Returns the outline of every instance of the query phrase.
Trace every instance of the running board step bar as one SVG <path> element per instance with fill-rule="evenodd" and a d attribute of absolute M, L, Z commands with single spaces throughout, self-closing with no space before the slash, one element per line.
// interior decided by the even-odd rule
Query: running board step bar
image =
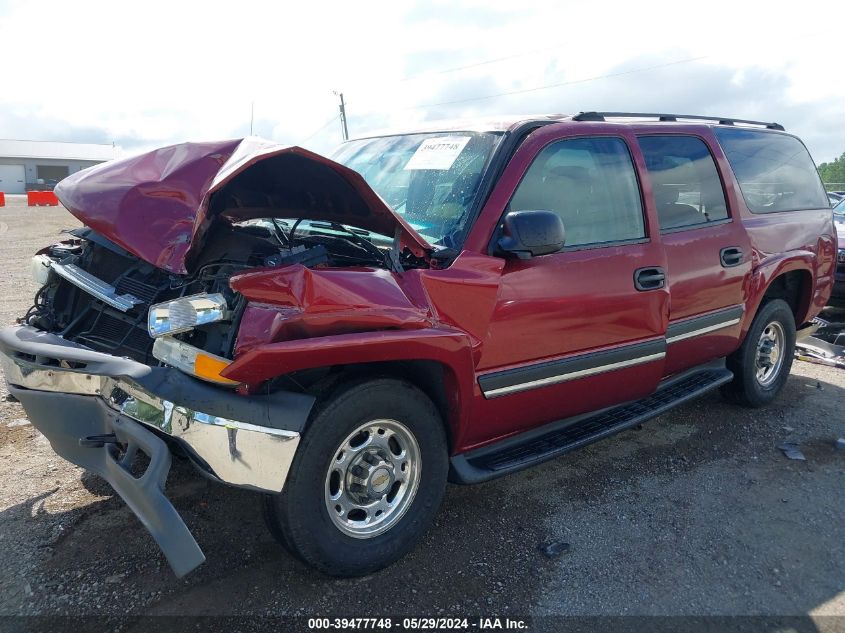
<path fill-rule="evenodd" d="M 732 380 L 734 375 L 721 362 L 717 365 L 709 365 L 667 380 L 653 394 L 640 400 L 597 412 L 555 422 L 545 426 L 470 452 L 454 456 L 451 461 L 451 479 L 456 482 L 469 484 L 488 480 L 535 465 L 614 434 L 660 415 L 685 402 Z"/>

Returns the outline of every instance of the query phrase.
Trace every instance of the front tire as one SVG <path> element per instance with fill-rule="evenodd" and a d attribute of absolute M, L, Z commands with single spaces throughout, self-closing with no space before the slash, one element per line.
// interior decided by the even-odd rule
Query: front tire
<path fill-rule="evenodd" d="M 448 470 L 448 447 L 442 420 L 431 400 L 409 382 L 391 379 L 377 379 L 346 386 L 321 403 L 301 442 L 282 494 L 264 497 L 264 509 L 269 529 L 285 547 L 306 563 L 327 574 L 337 576 L 358 576 L 368 574 L 385 567 L 402 557 L 416 545 L 430 526 L 443 497 Z"/>
<path fill-rule="evenodd" d="M 766 303 L 760 308 L 751 325 L 742 346 L 727 359 L 727 366 L 734 374 L 734 380 L 722 387 L 722 394 L 730 400 L 749 407 L 761 407 L 771 402 L 783 388 L 790 372 L 793 360 L 796 335 L 796 328 L 792 310 L 786 302 L 776 298 Z"/>

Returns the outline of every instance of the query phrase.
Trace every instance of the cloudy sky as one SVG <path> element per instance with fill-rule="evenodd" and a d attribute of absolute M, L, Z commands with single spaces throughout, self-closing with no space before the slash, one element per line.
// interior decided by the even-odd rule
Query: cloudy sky
<path fill-rule="evenodd" d="M 341 140 L 334 89 L 346 93 L 351 136 L 437 119 L 494 114 L 607 110 L 681 112 L 779 121 L 805 140 L 818 163 L 845 153 L 845 80 L 841 71 L 845 44 L 845 2 L 837 0 L 810 2 L 561 2 L 474 0 L 399 2 L 201 2 L 148 0 L 142 3 L 78 0 L 0 0 L 0 49 L 5 70 L 0 99 L 0 138 L 117 143 L 124 153 L 181 141 L 237 137 L 249 134 L 250 108 L 254 102 L 254 131 L 258 135 L 327 152 Z"/>

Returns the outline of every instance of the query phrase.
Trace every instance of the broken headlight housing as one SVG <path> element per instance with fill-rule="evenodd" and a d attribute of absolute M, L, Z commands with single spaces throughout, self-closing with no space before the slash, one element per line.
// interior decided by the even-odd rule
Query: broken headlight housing
<path fill-rule="evenodd" d="M 157 338 L 191 330 L 197 326 L 229 319 L 229 312 L 224 296 L 219 293 L 210 294 L 201 293 L 180 298 L 154 305 L 149 309 L 148 318 L 148 331 L 151 337 Z"/>

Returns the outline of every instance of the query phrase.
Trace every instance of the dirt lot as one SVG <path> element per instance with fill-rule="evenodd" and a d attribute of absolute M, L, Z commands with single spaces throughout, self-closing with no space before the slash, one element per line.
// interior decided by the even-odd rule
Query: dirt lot
<path fill-rule="evenodd" d="M 645 425 L 553 462 L 498 481 L 473 487 L 450 486 L 435 527 L 415 553 L 382 573 L 355 580 L 332 580 L 303 567 L 273 542 L 263 525 L 255 494 L 206 482 L 181 464 L 172 472 L 167 489 L 208 557 L 207 563 L 183 580 L 175 579 L 145 529 L 103 481 L 59 459 L 28 421 L 20 404 L 5 401 L 5 387 L 0 387 L 0 614 L 224 614 L 373 616 L 387 613 L 432 616 L 440 614 L 493 615 L 696 614 L 845 615 L 845 451 L 834 450 L 834 439 L 845 436 L 845 372 L 797 361 L 783 396 L 769 409 L 752 411 L 731 407 L 714 393 Z M 27 309 L 35 288 L 27 270 L 30 255 L 76 221 L 61 208 L 28 209 L 15 197 L 0 212 L 0 323 L 10 324 Z M 776 447 L 785 440 L 800 443 L 807 461 L 788 461 Z M 540 543 L 568 542 L 572 549 L 551 560 L 538 549 Z"/>

